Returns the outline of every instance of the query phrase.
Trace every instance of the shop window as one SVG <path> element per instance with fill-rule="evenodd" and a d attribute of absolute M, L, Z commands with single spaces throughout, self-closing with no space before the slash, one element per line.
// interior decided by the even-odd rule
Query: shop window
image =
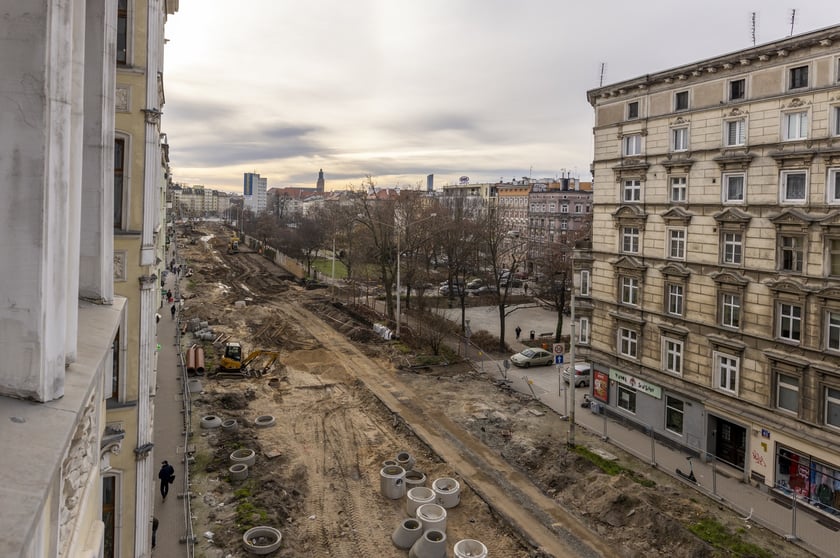
<path fill-rule="evenodd" d="M 684 401 L 670 396 L 666 396 L 666 418 L 665 423 L 666 429 L 676 434 L 681 435 L 683 434 L 684 413 Z"/>
<path fill-rule="evenodd" d="M 775 482 L 776 488 L 788 493 L 795 493 L 800 500 L 820 509 L 836 514 L 840 512 L 840 471 L 834 467 L 821 462 L 807 454 L 779 445 L 776 449 L 776 477 Z"/>
<path fill-rule="evenodd" d="M 621 384 L 618 384 L 617 394 L 618 400 L 618 407 L 619 407 L 631 413 L 636 413 L 636 390 L 625 386 Z"/>

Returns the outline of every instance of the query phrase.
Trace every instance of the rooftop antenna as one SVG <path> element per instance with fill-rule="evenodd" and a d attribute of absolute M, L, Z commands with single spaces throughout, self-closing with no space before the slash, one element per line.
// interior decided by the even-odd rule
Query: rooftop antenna
<path fill-rule="evenodd" d="M 796 13 L 796 9 L 792 9 L 791 11 L 790 28 L 790 36 L 792 36 L 794 32 L 794 28 Z"/>
<path fill-rule="evenodd" d="M 599 77 L 599 87 L 603 87 L 603 83 L 604 81 L 606 64 L 605 62 L 601 62 L 600 66 Z"/>
<path fill-rule="evenodd" d="M 756 12 L 752 12 L 751 15 L 751 21 L 750 25 L 751 27 L 751 31 L 752 45 L 755 46 L 756 44 L 756 16 L 757 18 Z"/>

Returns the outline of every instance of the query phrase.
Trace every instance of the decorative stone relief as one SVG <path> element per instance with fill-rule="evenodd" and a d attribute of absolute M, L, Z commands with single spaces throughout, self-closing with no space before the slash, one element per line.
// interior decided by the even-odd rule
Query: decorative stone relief
<path fill-rule="evenodd" d="M 117 86 L 115 92 L 115 110 L 118 112 L 130 112 L 130 87 L 124 86 Z"/>
<path fill-rule="evenodd" d="M 83 497 L 83 492 L 92 469 L 98 458 L 97 437 L 98 432 L 95 416 L 95 392 L 89 398 L 79 417 L 69 448 L 62 465 L 61 507 L 59 513 L 59 540 L 68 541 L 79 513 L 78 506 Z"/>
<path fill-rule="evenodd" d="M 126 267 L 126 263 L 127 253 L 124 251 L 119 251 L 114 253 L 114 259 L 113 263 L 114 271 L 114 281 L 126 281 L 127 271 Z"/>

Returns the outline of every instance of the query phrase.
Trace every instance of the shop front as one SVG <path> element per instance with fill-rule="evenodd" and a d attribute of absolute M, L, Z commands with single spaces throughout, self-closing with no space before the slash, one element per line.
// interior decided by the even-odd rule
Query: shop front
<path fill-rule="evenodd" d="M 802 500 L 820 510 L 833 515 L 840 515 L 840 467 L 829 463 L 825 460 L 787 445 L 776 442 L 775 447 L 775 488 L 785 494 Z"/>

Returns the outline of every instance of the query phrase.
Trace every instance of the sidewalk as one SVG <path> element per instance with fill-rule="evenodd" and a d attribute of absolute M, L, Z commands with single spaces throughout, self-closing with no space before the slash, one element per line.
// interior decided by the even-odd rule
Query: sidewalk
<path fill-rule="evenodd" d="M 156 390 L 154 398 L 154 431 L 155 485 L 154 516 L 160 521 L 152 556 L 167 557 L 187 555 L 187 548 L 183 541 L 186 535 L 186 518 L 189 512 L 188 501 L 182 497 L 187 479 L 183 448 L 184 444 L 183 381 L 177 344 L 176 330 L 179 320 L 170 318 L 170 304 L 164 303 L 158 311 L 162 318 L 158 324 L 158 340 L 159 346 Z M 172 484 L 165 502 L 161 498 L 157 474 L 162 460 L 166 460 L 175 468 L 176 482 Z M 164 289 L 170 289 L 177 294 L 175 274 L 168 273 Z"/>

